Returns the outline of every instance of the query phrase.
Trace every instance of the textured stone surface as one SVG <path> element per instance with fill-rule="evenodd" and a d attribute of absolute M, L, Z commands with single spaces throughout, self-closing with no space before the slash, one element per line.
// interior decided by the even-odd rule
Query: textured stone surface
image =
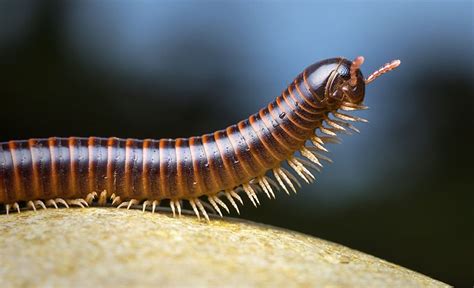
<path fill-rule="evenodd" d="M 346 287 L 409 287 L 445 286 L 443 284 L 425 276 L 376 258 L 327 241 L 294 232 L 234 219 L 214 220 L 208 223 L 186 216 L 176 219 L 163 214 L 143 213 L 137 210 L 119 210 L 112 208 L 92 208 L 88 209 L 60 209 L 0 216 L 0 276 L 2 287 L 37 286 L 63 287 L 122 286 L 234 286 L 285 287 L 289 286 Z"/>

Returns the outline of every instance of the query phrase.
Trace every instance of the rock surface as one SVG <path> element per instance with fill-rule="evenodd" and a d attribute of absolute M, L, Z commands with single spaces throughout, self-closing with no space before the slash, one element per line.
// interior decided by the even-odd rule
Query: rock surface
<path fill-rule="evenodd" d="M 300 287 L 443 287 L 447 285 L 412 271 L 340 245 L 298 233 L 235 219 L 214 219 L 209 223 L 187 216 L 176 219 L 164 214 L 143 213 L 137 210 L 119 210 L 112 208 L 92 208 L 88 209 L 61 209 L 5 215 L 0 215 L 0 276 L 2 287 L 38 286 L 61 287 L 121 287 L 125 286 L 144 287 L 152 286 L 165 287 L 187 286 L 198 287 L 206 286 L 215 287 L 221 286 L 246 287 L 250 286 L 281 287 L 295 286 Z"/>

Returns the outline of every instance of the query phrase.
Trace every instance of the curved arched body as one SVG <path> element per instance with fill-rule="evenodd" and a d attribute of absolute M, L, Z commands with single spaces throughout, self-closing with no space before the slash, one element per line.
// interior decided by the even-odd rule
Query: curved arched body
<path fill-rule="evenodd" d="M 272 102 L 248 118 L 222 130 L 196 137 L 173 139 L 145 140 L 89 137 L 51 138 L 4 142 L 0 144 L 0 202 L 11 206 L 22 201 L 34 206 L 39 202 L 55 203 L 57 199 L 84 199 L 91 203 L 91 193 L 104 191 L 101 198 L 112 196 L 116 203 L 134 200 L 133 205 L 143 200 L 156 201 L 170 199 L 171 203 L 178 205 L 180 200 L 187 199 L 199 202 L 198 197 L 207 196 L 219 202 L 216 195 L 221 191 L 238 198 L 233 191 L 236 187 L 242 186 L 253 202 L 258 200 L 255 194 L 255 185 L 272 194 L 271 181 L 265 174 L 272 169 L 280 185 L 286 190 L 286 186 L 293 188 L 292 181 L 297 180 L 279 165 L 286 160 L 304 180 L 311 180 L 312 176 L 302 163 L 293 156 L 297 151 L 319 166 L 318 155 L 309 150 L 304 144 L 312 139 L 318 150 L 323 150 L 324 139 L 315 135 L 315 130 L 328 134 L 330 139 L 339 130 L 350 125 L 339 120 L 331 120 L 328 115 L 342 108 L 349 110 L 361 109 L 365 86 L 365 82 L 359 69 L 354 70 L 352 78 L 358 81 L 352 87 L 347 84 L 351 79 L 351 62 L 343 58 L 334 58 L 315 63 L 307 68 Z M 357 120 L 357 118 L 342 114 L 338 115 L 346 120 Z M 329 127 L 324 128 L 323 123 L 328 123 Z"/>

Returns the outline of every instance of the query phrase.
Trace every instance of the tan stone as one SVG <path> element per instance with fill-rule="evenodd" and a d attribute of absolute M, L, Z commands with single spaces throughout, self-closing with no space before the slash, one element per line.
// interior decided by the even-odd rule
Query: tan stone
<path fill-rule="evenodd" d="M 250 286 L 267 287 L 429 287 L 442 287 L 446 285 L 420 274 L 354 250 L 316 238 L 294 232 L 236 219 L 214 219 L 209 223 L 187 216 L 175 219 L 165 214 L 153 214 L 136 210 L 119 210 L 112 208 L 91 208 L 87 209 L 61 209 L 5 215 L 0 215 L 0 282 L 3 287 L 27 287 L 38 286 L 61 287 L 118 287 L 123 286 L 146 287 L 206 286 L 215 287 L 221 286 L 246 287 Z"/>

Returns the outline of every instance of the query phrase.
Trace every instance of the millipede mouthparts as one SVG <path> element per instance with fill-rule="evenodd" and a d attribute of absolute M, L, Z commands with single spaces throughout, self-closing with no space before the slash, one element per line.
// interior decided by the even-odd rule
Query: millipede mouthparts
<path fill-rule="evenodd" d="M 308 67 L 272 102 L 248 118 L 222 130 L 196 137 L 172 139 L 146 140 L 88 137 L 33 139 L 0 143 L 0 200 L 6 214 L 13 211 L 63 206 L 115 205 L 119 208 L 127 208 L 141 204 L 144 211 L 149 206 L 154 213 L 158 205 L 168 204 L 174 216 L 180 215 L 185 199 L 199 219 L 201 215 L 209 221 L 208 211 L 214 211 L 222 217 L 222 209 L 231 212 L 224 199 L 239 213 L 238 203 L 244 204 L 239 194 L 246 194 L 254 206 L 259 205 L 258 193 L 263 193 L 269 198 L 275 198 L 275 190 L 282 190 L 289 194 L 301 186 L 296 176 L 281 165 L 285 162 L 306 184 L 316 180 L 312 170 L 319 171 L 323 161 L 331 161 L 324 153 L 328 152 L 324 144 L 338 142 L 337 133 L 360 132 L 349 122 L 367 122 L 364 119 L 346 114 L 346 111 L 366 109 L 364 105 L 365 86 L 383 74 L 399 66 L 400 60 L 389 62 L 365 79 L 360 70 L 365 58 L 359 56 L 353 62 L 343 58 L 334 58 L 321 61 Z"/>

